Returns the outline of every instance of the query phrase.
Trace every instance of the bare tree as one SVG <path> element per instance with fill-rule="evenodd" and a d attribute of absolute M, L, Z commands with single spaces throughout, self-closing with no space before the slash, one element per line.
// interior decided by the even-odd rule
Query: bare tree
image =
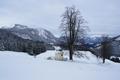
<path fill-rule="evenodd" d="M 111 43 L 116 40 L 116 39 L 120 37 L 120 35 L 116 36 L 112 38 L 111 38 L 107 35 L 103 35 L 102 37 L 103 41 L 100 43 L 102 44 L 96 47 L 101 47 L 101 54 L 100 54 L 103 60 L 103 63 L 105 63 L 105 59 L 109 59 L 111 55 L 112 50 L 111 52 L 112 48 L 112 47 Z"/>
<path fill-rule="evenodd" d="M 69 59 L 72 60 L 73 60 L 73 57 L 72 57 L 74 53 L 75 46 L 77 43 L 77 39 L 83 37 L 83 36 L 85 32 L 86 26 L 84 26 L 85 21 L 81 15 L 79 10 L 76 10 L 74 6 L 70 7 L 66 7 L 66 10 L 62 16 L 62 20 L 61 25 L 60 27 L 63 33 L 64 38 L 65 36 L 67 46 L 69 51 Z"/>
<path fill-rule="evenodd" d="M 101 56 L 103 60 L 103 63 L 105 63 L 105 59 L 108 59 L 110 56 L 110 49 L 111 51 L 110 41 L 109 43 L 110 39 L 107 35 L 103 35 L 102 38 L 103 40 L 101 44 Z"/>

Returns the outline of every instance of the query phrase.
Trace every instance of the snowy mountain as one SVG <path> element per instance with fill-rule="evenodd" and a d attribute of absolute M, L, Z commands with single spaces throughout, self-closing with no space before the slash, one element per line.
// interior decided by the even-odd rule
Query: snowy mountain
<path fill-rule="evenodd" d="M 86 44 L 90 47 L 94 47 L 99 44 L 101 44 L 102 40 L 102 36 L 98 35 L 100 36 L 92 35 L 91 36 L 87 36 L 84 38 L 85 44 Z"/>
<path fill-rule="evenodd" d="M 87 45 L 92 47 L 96 45 L 101 43 L 102 39 L 102 36 L 98 35 L 90 35 L 88 36 L 89 35 L 85 36 L 85 37 L 81 39 L 82 38 L 78 39 L 78 43 L 82 43 L 87 44 Z M 65 41 L 65 37 L 61 36 L 59 39 L 59 42 L 63 42 L 62 43 Z"/>
<path fill-rule="evenodd" d="M 49 31 L 45 29 L 41 28 L 37 29 L 33 28 L 29 28 L 29 26 L 19 24 L 15 24 L 12 28 L 3 28 L 9 30 L 10 31 L 14 34 L 24 39 L 28 39 L 36 41 L 42 41 L 48 43 L 55 43 L 56 41 L 56 39 L 54 35 Z"/>
<path fill-rule="evenodd" d="M 46 51 L 46 47 L 47 47 L 43 42 L 37 41 L 33 41 L 28 39 L 24 39 L 20 37 L 18 37 L 18 36 L 14 34 L 9 31 L 2 29 L 0 29 L 0 51 L 7 51 L 5 50 L 10 51 L 12 51 L 25 52 L 31 55 L 37 55 L 37 53 L 40 54 L 38 53 L 45 52 Z"/>

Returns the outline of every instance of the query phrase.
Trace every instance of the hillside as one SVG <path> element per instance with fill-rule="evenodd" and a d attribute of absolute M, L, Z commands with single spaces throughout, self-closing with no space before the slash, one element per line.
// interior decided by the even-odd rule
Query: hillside
<path fill-rule="evenodd" d="M 25 54 L 21 52 L 17 53 L 19 52 L 1 51 L 0 52 L 0 65 L 1 63 L 0 70 L 0 80 L 119 80 L 120 68 L 120 64 L 114 63 L 110 61 L 107 60 L 105 64 L 103 64 L 102 65 L 101 60 L 97 60 L 91 53 L 87 52 L 82 52 L 83 54 L 87 54 L 85 55 L 90 59 L 83 58 L 77 59 L 79 58 L 74 57 L 74 61 L 63 61 L 47 60 L 46 58 L 50 56 L 54 56 L 55 52 L 56 51 L 48 51 L 42 54 L 41 54 L 35 58 L 32 57 Z M 22 54 L 19 54 L 20 53 Z M 67 58 L 67 55 L 66 56 Z"/>
<path fill-rule="evenodd" d="M 0 51 L 7 51 L 5 50 L 10 51 L 25 52 L 26 52 L 31 55 L 36 55 L 42 53 L 40 52 L 45 52 L 46 51 L 46 47 L 45 43 L 38 41 L 34 41 L 26 39 L 24 39 L 20 37 L 19 37 L 16 35 L 6 30 L 2 29 L 0 29 Z"/>

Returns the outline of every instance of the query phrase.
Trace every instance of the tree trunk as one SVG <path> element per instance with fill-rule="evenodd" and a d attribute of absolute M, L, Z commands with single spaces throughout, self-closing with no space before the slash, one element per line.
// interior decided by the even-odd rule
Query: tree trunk
<path fill-rule="evenodd" d="M 69 60 L 73 60 L 73 47 L 74 46 L 70 45 L 69 52 Z"/>
<path fill-rule="evenodd" d="M 103 63 L 105 63 L 105 58 L 103 58 Z"/>

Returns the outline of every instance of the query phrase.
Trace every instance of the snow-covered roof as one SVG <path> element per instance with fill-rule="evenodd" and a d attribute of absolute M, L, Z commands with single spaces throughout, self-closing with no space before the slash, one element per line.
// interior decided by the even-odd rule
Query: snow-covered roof
<path fill-rule="evenodd" d="M 62 48 L 59 46 L 54 46 L 55 50 L 60 50 Z"/>

